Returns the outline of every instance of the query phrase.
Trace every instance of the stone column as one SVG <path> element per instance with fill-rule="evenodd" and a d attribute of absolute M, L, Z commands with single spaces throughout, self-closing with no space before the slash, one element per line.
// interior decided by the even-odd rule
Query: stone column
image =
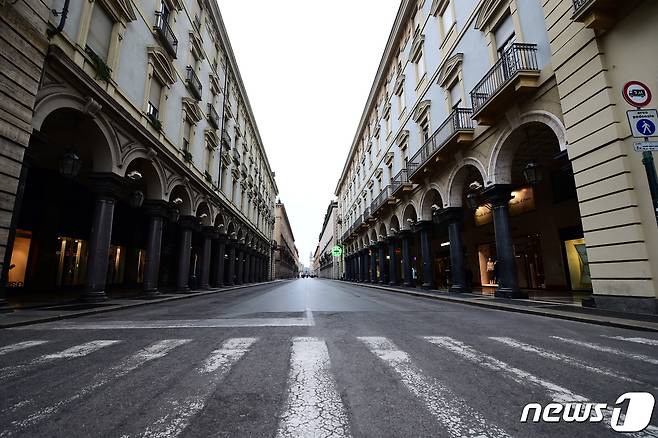
<path fill-rule="evenodd" d="M 167 214 L 167 208 L 164 202 L 160 202 L 155 201 L 145 203 L 145 210 L 149 217 L 149 221 L 147 239 L 143 288 L 145 295 L 149 296 L 158 295 L 158 290 L 159 270 L 160 264 L 162 235 L 164 223 Z"/>
<path fill-rule="evenodd" d="M 511 194 L 512 188 L 508 185 L 495 185 L 486 189 L 483 193 L 483 197 L 492 203 L 494 224 L 498 270 L 498 287 L 495 292 L 495 296 L 509 298 L 521 298 L 522 294 L 519 288 L 516 265 L 510 228 L 508 203 L 511 198 Z"/>
<path fill-rule="evenodd" d="M 213 269 L 214 267 L 214 282 L 213 286 L 219 288 L 223 287 L 224 283 L 224 271 L 226 248 L 226 241 L 227 237 L 225 232 L 220 232 L 216 234 L 215 245 L 215 251 Z"/>
<path fill-rule="evenodd" d="M 447 223 L 448 229 L 450 246 L 451 274 L 451 285 L 448 292 L 455 293 L 470 292 L 470 285 L 467 284 L 464 265 L 464 257 L 462 237 L 463 209 L 459 207 L 441 209 L 434 217 L 436 223 Z"/>
<path fill-rule="evenodd" d="M 414 287 L 416 286 L 413 280 L 412 275 L 412 267 L 410 251 L 410 241 L 412 237 L 411 231 L 407 230 L 400 230 L 402 245 L 402 257 L 404 277 L 404 286 L 409 287 Z"/>
<path fill-rule="evenodd" d="M 249 273 L 249 282 L 254 284 L 255 280 L 255 262 L 256 264 L 255 257 L 255 250 L 252 250 L 252 251 L 249 257 L 250 257 L 249 268 L 250 266 Z"/>
<path fill-rule="evenodd" d="M 236 273 L 236 280 L 234 284 L 239 285 L 243 284 L 244 266 L 244 243 L 239 243 L 237 248 Z"/>
<path fill-rule="evenodd" d="M 390 260 L 389 267 L 389 284 L 393 286 L 399 284 L 398 273 L 398 260 L 396 252 L 396 248 L 398 240 L 396 236 L 389 236 L 387 239 L 389 251 L 389 256 Z"/>
<path fill-rule="evenodd" d="M 361 268 L 362 270 L 362 276 L 361 281 L 365 283 L 366 281 L 367 283 L 369 279 L 368 264 L 368 250 L 366 249 L 362 249 L 359 256 Z"/>
<path fill-rule="evenodd" d="M 180 241 L 178 263 L 178 267 L 176 287 L 178 291 L 189 291 L 189 279 L 190 261 L 192 242 L 192 233 L 194 229 L 198 227 L 198 219 L 193 216 L 182 216 L 179 218 L 180 236 Z"/>
<path fill-rule="evenodd" d="M 386 269 L 386 245 L 384 241 L 380 241 L 378 243 L 379 267 L 380 273 L 379 284 L 388 284 L 388 277 Z"/>
<path fill-rule="evenodd" d="M 211 255 L 212 245 L 212 239 L 215 234 L 215 229 L 211 226 L 204 226 L 202 229 L 201 236 L 202 240 L 199 260 L 200 270 L 199 289 L 210 289 L 210 284 Z"/>
<path fill-rule="evenodd" d="M 435 287 L 434 283 L 433 274 L 431 242 L 431 233 L 432 221 L 423 221 L 419 224 L 421 247 L 421 252 L 423 275 L 423 282 L 422 287 L 425 289 L 431 289 Z"/>
<path fill-rule="evenodd" d="M 250 283 L 249 275 L 250 271 L 250 262 L 251 250 L 248 246 L 244 252 L 244 265 L 243 276 L 242 280 L 244 284 Z"/>
<path fill-rule="evenodd" d="M 362 256 L 363 264 L 365 272 L 365 277 L 364 281 L 372 284 L 372 280 L 370 266 L 370 257 L 369 248 L 364 248 L 363 251 Z"/>
<path fill-rule="evenodd" d="M 87 302 L 100 302 L 108 299 L 105 292 L 112 232 L 114 207 L 121 190 L 121 183 L 120 178 L 114 175 L 93 175 L 92 190 L 96 195 L 94 214 L 89 240 L 85 291 L 82 299 Z"/>
<path fill-rule="evenodd" d="M 351 254 L 347 256 L 346 261 L 346 268 L 347 274 L 346 278 L 348 281 L 352 281 L 353 269 L 353 258 L 352 254 Z"/>
<path fill-rule="evenodd" d="M 231 238 L 227 244 L 228 261 L 227 268 L 227 279 L 226 286 L 232 286 L 235 284 L 236 252 L 237 239 Z"/>
<path fill-rule="evenodd" d="M 370 245 L 369 250 L 370 248 L 370 262 L 371 278 L 371 282 L 372 284 L 376 284 L 378 280 L 377 275 L 377 249 L 376 245 Z"/>

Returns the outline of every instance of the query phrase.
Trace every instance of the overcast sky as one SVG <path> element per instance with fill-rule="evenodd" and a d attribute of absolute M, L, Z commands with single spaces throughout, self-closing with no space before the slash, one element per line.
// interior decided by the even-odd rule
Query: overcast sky
<path fill-rule="evenodd" d="M 251 0 L 218 0 L 219 4 L 265 147 L 271 167 L 275 173 L 281 201 L 285 204 L 302 262 L 308 267 L 310 253 L 315 250 L 328 203 L 335 198 L 334 191 L 352 141 L 399 5 L 399 0 Z"/>

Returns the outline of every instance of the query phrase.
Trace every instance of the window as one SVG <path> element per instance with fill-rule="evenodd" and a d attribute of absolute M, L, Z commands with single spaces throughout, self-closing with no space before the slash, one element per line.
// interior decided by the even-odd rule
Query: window
<path fill-rule="evenodd" d="M 398 97 L 398 113 L 401 115 L 404 110 L 405 110 L 406 106 L 406 102 L 404 89 L 404 85 L 402 85 L 399 92 Z"/>
<path fill-rule="evenodd" d="M 387 136 L 391 134 L 391 124 L 390 115 L 387 115 L 385 118 L 385 124 L 386 132 Z"/>
<path fill-rule="evenodd" d="M 158 116 L 161 98 L 163 86 L 157 78 L 153 77 L 151 80 L 150 87 L 148 103 L 147 108 L 147 113 L 150 118 L 154 120 L 158 120 Z"/>
<path fill-rule="evenodd" d="M 430 136 L 429 113 L 429 111 L 425 111 L 419 120 L 419 125 L 421 140 L 423 144 L 429 140 Z"/>
<path fill-rule="evenodd" d="M 503 53 L 515 42 L 515 33 L 513 21 L 511 16 L 508 12 L 505 17 L 494 31 L 494 35 L 496 43 L 496 47 L 500 58 L 502 58 Z"/>
<path fill-rule="evenodd" d="M 189 151 L 190 147 L 191 132 L 192 128 L 190 121 L 186 118 L 183 122 L 183 150 L 185 151 Z"/>
<path fill-rule="evenodd" d="M 96 2 L 94 5 L 86 44 L 89 49 L 100 58 L 105 61 L 107 61 L 114 22 L 111 17 L 100 3 Z"/>
<path fill-rule="evenodd" d="M 443 29 L 443 34 L 444 38 L 446 37 L 451 28 L 454 23 L 454 19 L 452 5 L 452 1 L 449 1 L 441 16 L 441 21 Z"/>
<path fill-rule="evenodd" d="M 462 102 L 460 86 L 460 82 L 457 80 L 450 86 L 449 91 L 450 101 L 450 105 L 453 110 L 459 108 Z"/>
<path fill-rule="evenodd" d="M 422 48 L 416 60 L 415 66 L 416 72 L 416 78 L 418 84 L 421 80 L 422 80 L 425 75 L 426 72 L 425 67 L 424 54 Z"/>

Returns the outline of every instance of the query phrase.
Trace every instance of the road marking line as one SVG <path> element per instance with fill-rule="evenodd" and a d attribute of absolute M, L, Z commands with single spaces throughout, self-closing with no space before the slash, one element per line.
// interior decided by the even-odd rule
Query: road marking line
<path fill-rule="evenodd" d="M 130 329 L 169 329 L 192 328 L 222 328 L 245 327 L 303 327 L 314 326 L 314 320 L 311 318 L 304 317 L 302 318 L 251 318 L 229 319 L 175 320 L 135 321 L 111 321 L 99 323 L 65 322 L 48 323 L 40 324 L 38 328 L 57 330 L 107 330 Z M 26 329 L 23 327 L 16 327 L 12 329 Z"/>
<path fill-rule="evenodd" d="M 563 342 L 592 349 L 599 351 L 621 356 L 635 360 L 646 362 L 651 364 L 658 365 L 658 359 L 653 358 L 645 355 L 624 352 L 624 351 L 609 347 L 599 344 L 592 343 L 556 336 L 551 336 L 551 338 L 559 340 Z"/>
<path fill-rule="evenodd" d="M 512 338 L 506 337 L 489 337 L 489 339 L 502 343 L 511 347 L 520 349 L 527 352 L 536 354 L 544 358 L 560 361 L 565 363 L 588 371 L 617 379 L 639 384 L 644 384 L 644 383 L 630 377 L 618 373 L 613 370 L 605 368 L 601 368 L 590 365 L 586 362 L 575 359 L 567 355 L 542 349 L 529 344 L 523 343 Z"/>
<path fill-rule="evenodd" d="M 53 405 L 45 407 L 31 414 L 22 420 L 18 421 L 12 421 L 11 426 L 0 433 L 0 437 L 6 437 L 11 436 L 15 433 L 37 424 L 56 414 L 64 407 L 69 404 L 90 394 L 97 389 L 109 383 L 126 375 L 149 362 L 164 356 L 176 347 L 183 345 L 191 341 L 190 339 L 166 339 L 148 346 L 123 360 L 118 364 L 110 368 L 103 371 L 97 375 L 92 383 L 84 387 L 70 397 L 63 399 Z"/>
<path fill-rule="evenodd" d="M 471 347 L 459 341 L 449 337 L 424 337 L 424 339 L 431 343 L 445 348 L 469 361 L 488 369 L 495 371 L 525 387 L 529 385 L 533 385 L 546 390 L 553 401 L 560 403 L 586 403 L 590 402 L 586 397 L 576 394 L 565 388 L 551 382 L 542 379 L 527 372 L 512 366 L 491 356 L 477 351 Z M 637 438 L 644 437 L 658 437 L 658 427 L 648 426 L 643 432 L 629 435 Z M 610 423 L 612 415 L 612 409 L 609 408 L 601 410 L 604 417 L 603 425 L 608 428 L 611 428 Z M 623 420 L 623 414 L 619 417 Z"/>
<path fill-rule="evenodd" d="M 159 438 L 176 437 L 185 430 L 193 417 L 203 410 L 207 399 L 215 390 L 217 386 L 229 372 L 235 363 L 237 363 L 257 340 L 257 338 L 234 338 L 228 340 L 218 349 L 214 350 L 201 366 L 196 371 L 197 375 L 209 375 L 206 379 L 190 386 L 197 388 L 194 392 L 175 399 L 169 398 L 163 404 L 164 410 L 167 414 L 154 421 L 140 437 Z"/>
<path fill-rule="evenodd" d="M 434 378 L 426 376 L 413 362 L 407 353 L 398 349 L 396 345 L 384 337 L 359 337 L 358 339 L 367 345 L 369 350 L 396 371 L 409 391 L 424 402 L 429 411 L 440 423 L 446 427 L 450 435 L 454 437 L 510 437 L 505 431 L 497 426 L 488 423 L 482 415 L 469 406 L 465 400 L 461 399 L 450 389 Z"/>
<path fill-rule="evenodd" d="M 17 374 L 31 370 L 41 365 L 60 359 L 69 359 L 83 357 L 102 348 L 119 343 L 119 340 L 97 340 L 78 345 L 64 350 L 60 352 L 44 355 L 33 360 L 25 364 L 21 364 L 0 369 L 0 381 L 16 376 Z"/>
<path fill-rule="evenodd" d="M 314 338 L 297 337 L 292 339 L 292 347 L 290 369 L 288 381 L 288 394 L 284 411 L 281 415 L 276 438 L 293 437 L 304 437 L 317 436 L 338 438 L 351 436 L 346 413 L 343 404 L 332 377 L 330 370 L 330 359 L 326 343 L 320 339 Z"/>
<path fill-rule="evenodd" d="M 611 339 L 619 340 L 623 341 L 636 343 L 654 346 L 658 346 L 658 339 L 649 339 L 645 338 L 633 337 L 611 336 L 601 335 L 604 337 Z"/>
<path fill-rule="evenodd" d="M 35 340 L 31 341 L 27 341 L 21 342 L 3 347 L 0 348 L 0 356 L 13 352 L 44 344 L 48 342 L 44 340 Z"/>

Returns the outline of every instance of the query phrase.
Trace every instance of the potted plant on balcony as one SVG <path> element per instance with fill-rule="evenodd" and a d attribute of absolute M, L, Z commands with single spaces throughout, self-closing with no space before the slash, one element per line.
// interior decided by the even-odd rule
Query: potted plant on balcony
<path fill-rule="evenodd" d="M 193 159 L 192 155 L 189 151 L 185 150 L 182 151 L 183 155 L 183 158 L 186 163 L 191 163 Z"/>

